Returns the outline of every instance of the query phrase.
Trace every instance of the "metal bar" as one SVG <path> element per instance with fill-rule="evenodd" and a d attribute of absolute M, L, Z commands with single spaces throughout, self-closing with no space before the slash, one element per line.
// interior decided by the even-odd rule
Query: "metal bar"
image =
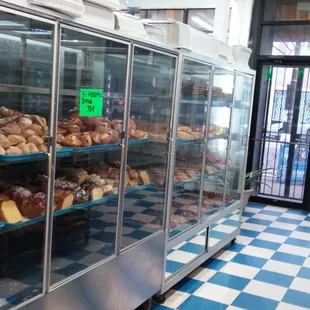
<path fill-rule="evenodd" d="M 128 150 L 128 137 L 130 113 L 131 100 L 132 88 L 132 81 L 134 58 L 134 48 L 133 43 L 128 47 L 127 60 L 126 80 L 125 93 L 124 118 L 124 122 L 123 129 L 124 135 L 120 145 L 121 147 L 121 159 L 120 178 L 118 198 L 118 209 L 117 218 L 116 241 L 115 248 L 116 256 L 120 254 L 122 246 L 122 234 L 124 210 L 124 202 L 126 175 L 127 154 Z"/>
<path fill-rule="evenodd" d="M 52 244 L 53 222 L 54 189 L 54 185 L 56 164 L 56 141 L 57 129 L 58 107 L 59 96 L 58 92 L 59 88 L 59 77 L 60 73 L 59 62 L 59 56 L 61 37 L 61 29 L 59 24 L 56 24 L 54 29 L 53 40 L 53 60 L 52 73 L 51 96 L 51 111 L 49 125 L 49 131 L 50 139 L 48 147 L 48 172 L 47 170 L 48 179 L 46 201 L 45 230 L 44 248 L 43 269 L 43 274 L 42 293 L 45 294 L 49 291 L 50 284 L 51 264 Z"/>
<path fill-rule="evenodd" d="M 229 129 L 227 144 L 226 163 L 225 171 L 224 184 L 223 199 L 222 206 L 222 210 L 224 210 L 225 205 L 226 201 L 227 183 L 228 171 L 227 166 L 229 158 L 231 146 L 232 134 L 232 123 L 234 112 L 235 99 L 235 95 L 236 89 L 235 90 L 236 84 L 236 72 L 234 72 L 233 92 L 232 95 L 232 104 L 230 112 Z"/>
<path fill-rule="evenodd" d="M 210 121 L 210 114 L 212 102 L 212 91 L 214 76 L 215 67 L 213 65 L 211 68 L 210 74 L 209 87 L 208 100 L 207 102 L 208 106 L 207 110 L 206 121 L 204 130 L 203 151 L 203 155 L 201 171 L 201 179 L 200 186 L 199 201 L 198 218 L 198 222 L 201 223 L 202 221 L 202 205 L 203 197 L 205 182 L 205 171 L 207 156 L 207 145 L 208 129 Z"/>
<path fill-rule="evenodd" d="M 271 140 L 265 139 L 267 140 L 262 139 L 258 139 L 254 138 L 255 139 L 251 139 L 255 141 L 266 142 L 273 142 L 286 144 L 291 145 L 309 146 L 310 146 L 310 144 L 305 143 L 293 142 L 288 142 L 284 141 L 278 142 Z"/>
<path fill-rule="evenodd" d="M 168 158 L 168 164 L 167 168 L 168 173 L 165 192 L 165 205 L 164 220 L 165 242 L 165 252 L 163 264 L 161 289 L 165 284 L 166 261 L 167 257 L 168 248 L 168 244 L 170 237 L 170 221 L 172 198 L 174 185 L 173 184 L 173 176 L 174 170 L 176 149 L 177 131 L 178 114 L 180 105 L 181 97 L 181 92 L 183 73 L 183 57 L 179 56 L 178 60 L 176 63 L 176 73 L 174 83 L 174 90 L 173 111 L 170 122 L 169 145 L 169 149 L 170 155 Z"/>
<path fill-rule="evenodd" d="M 301 69 L 303 73 L 304 69 L 300 68 L 296 69 L 293 71 L 293 75 L 292 77 L 294 84 L 296 85 L 294 97 L 294 102 L 292 102 L 293 106 L 293 114 L 290 127 L 291 131 L 291 137 L 290 141 L 296 141 L 297 137 L 297 126 L 293 126 L 291 125 L 298 124 L 299 112 L 300 103 L 301 99 L 301 95 L 303 80 L 303 75 L 299 77 L 299 73 Z M 292 144 L 290 144 L 289 149 L 289 154 L 287 164 L 286 176 L 285 185 L 284 196 L 289 198 L 290 194 L 291 179 L 293 168 L 294 160 L 295 146 Z M 295 84 L 295 80 L 297 77 L 296 83 L 297 84 Z"/>

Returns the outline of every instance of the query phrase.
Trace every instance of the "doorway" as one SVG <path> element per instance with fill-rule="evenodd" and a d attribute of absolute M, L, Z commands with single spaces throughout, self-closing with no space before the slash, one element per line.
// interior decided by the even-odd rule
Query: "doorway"
<path fill-rule="evenodd" d="M 309 159 L 310 125 L 310 70 L 308 67 L 283 65 L 265 63 L 260 66 L 261 75 L 259 95 L 259 106 L 257 116 L 257 131 L 254 140 L 254 165 L 263 171 L 256 190 L 257 197 L 272 199 L 274 201 L 290 203 L 295 203 L 302 207 L 305 203 L 305 185 Z"/>

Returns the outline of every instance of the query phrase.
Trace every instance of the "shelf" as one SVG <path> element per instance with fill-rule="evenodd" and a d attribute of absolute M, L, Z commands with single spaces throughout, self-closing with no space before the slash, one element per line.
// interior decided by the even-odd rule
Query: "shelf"
<path fill-rule="evenodd" d="M 232 99 L 216 98 L 212 98 L 212 107 L 229 107 L 229 109 L 232 105 Z M 203 105 L 207 105 L 208 103 L 208 98 L 192 99 L 185 98 L 181 100 L 181 105 L 184 104 L 190 104 Z"/>
<path fill-rule="evenodd" d="M 120 150 L 120 144 L 107 144 L 105 145 L 96 145 L 88 147 L 73 148 L 67 147 L 63 147 L 63 149 L 56 152 L 57 158 L 72 156 L 79 154 L 89 153 L 94 152 L 103 151 Z M 17 163 L 33 161 L 43 160 L 47 158 L 47 153 L 34 153 L 32 154 L 10 155 L 0 155 L 0 163 Z M 129 146 L 133 146 L 141 144 L 148 143 L 150 139 L 139 139 L 135 140 L 129 140 L 128 143 Z"/>
<path fill-rule="evenodd" d="M 219 136 L 209 137 L 208 136 L 207 141 L 218 140 L 222 140 L 220 139 L 226 140 L 228 139 L 228 135 L 217 135 Z"/>
<path fill-rule="evenodd" d="M 18 163 L 32 161 L 42 160 L 47 159 L 47 154 L 45 153 L 34 153 L 30 154 L 12 155 L 0 155 L 0 163 Z M 70 156 L 73 149 L 68 147 L 63 147 L 63 149 L 56 152 L 57 156 L 57 157 L 61 157 Z"/>
<path fill-rule="evenodd" d="M 187 139 L 177 139 L 177 145 L 185 145 L 195 143 L 202 143 L 203 140 L 199 139 L 185 140 Z"/>

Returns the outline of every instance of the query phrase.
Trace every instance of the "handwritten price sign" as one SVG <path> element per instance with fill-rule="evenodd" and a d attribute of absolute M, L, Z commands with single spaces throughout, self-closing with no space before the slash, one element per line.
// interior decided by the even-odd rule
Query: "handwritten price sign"
<path fill-rule="evenodd" d="M 98 117 L 102 116 L 103 102 L 103 90 L 101 89 L 80 89 L 80 100 L 79 115 L 82 117 Z"/>

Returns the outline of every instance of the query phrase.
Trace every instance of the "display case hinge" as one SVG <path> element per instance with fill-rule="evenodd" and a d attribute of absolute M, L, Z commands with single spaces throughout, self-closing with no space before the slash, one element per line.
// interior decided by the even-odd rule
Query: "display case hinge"
<path fill-rule="evenodd" d="M 46 143 L 48 147 L 48 148 L 52 146 L 53 142 L 53 137 L 51 136 L 46 136 L 45 140 L 46 138 Z"/>

